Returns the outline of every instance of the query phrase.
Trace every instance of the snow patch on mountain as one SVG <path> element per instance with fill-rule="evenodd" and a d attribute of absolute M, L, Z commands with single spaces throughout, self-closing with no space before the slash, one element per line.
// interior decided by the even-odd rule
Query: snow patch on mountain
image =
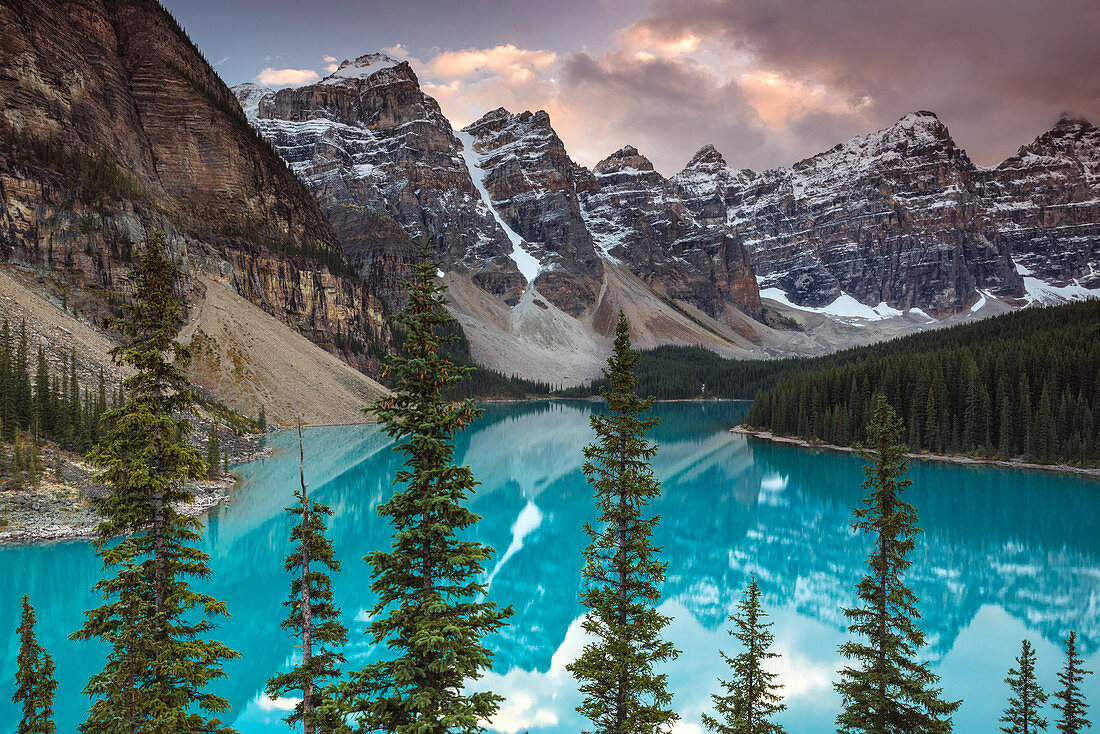
<path fill-rule="evenodd" d="M 524 239 L 512 229 L 500 215 L 493 204 L 489 193 L 485 186 L 486 171 L 481 167 L 480 157 L 474 148 L 474 136 L 468 132 L 457 130 L 453 132 L 463 145 L 460 154 L 469 172 L 470 176 L 486 207 L 503 230 L 513 247 L 511 256 L 520 271 L 531 285 L 541 270 L 541 263 L 524 246 Z"/>
<path fill-rule="evenodd" d="M 902 316 L 904 312 L 891 307 L 885 302 L 881 302 L 876 306 L 869 306 L 860 302 L 843 291 L 835 300 L 823 307 L 812 307 L 802 306 L 792 303 L 785 292 L 778 288 L 772 287 L 760 290 L 761 298 L 770 299 L 788 307 L 807 312 L 821 314 L 840 320 L 851 320 L 880 321 L 891 318 Z"/>
<path fill-rule="evenodd" d="M 397 67 L 401 62 L 381 53 L 361 55 L 353 61 L 344 60 L 340 65 L 337 70 L 320 82 L 324 84 L 331 84 L 342 83 L 345 79 L 358 80 L 367 79 L 382 70 Z"/>

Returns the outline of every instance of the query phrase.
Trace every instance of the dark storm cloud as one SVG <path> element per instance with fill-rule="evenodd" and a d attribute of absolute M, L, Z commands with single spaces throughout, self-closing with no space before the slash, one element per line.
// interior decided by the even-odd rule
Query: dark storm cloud
<path fill-rule="evenodd" d="M 759 67 L 826 86 L 851 100 L 869 98 L 868 122 L 887 125 L 906 111 L 921 108 L 936 111 L 975 158 L 995 162 L 1054 123 L 1062 110 L 1076 110 L 1096 122 L 1100 115 L 1100 3 L 1095 0 L 1049 0 L 1042 2 L 1014 2 L 1010 0 L 933 0 L 922 2 L 829 0 L 664 0 L 633 27 L 668 40 L 690 34 L 751 52 Z"/>

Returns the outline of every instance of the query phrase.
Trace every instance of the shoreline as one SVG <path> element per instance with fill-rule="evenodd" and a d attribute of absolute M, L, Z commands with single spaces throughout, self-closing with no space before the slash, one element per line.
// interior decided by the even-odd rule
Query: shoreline
<path fill-rule="evenodd" d="M 964 456 L 926 453 L 906 453 L 905 456 L 910 459 L 967 465 L 986 465 L 1017 469 L 1039 470 L 1067 474 L 1074 474 L 1100 480 L 1100 468 L 1075 467 L 1063 464 L 1042 464 L 1020 461 L 996 459 L 983 459 Z M 849 453 L 859 453 L 854 447 L 812 442 L 798 438 L 778 435 L 766 430 L 752 429 L 741 425 L 728 429 L 732 432 L 762 440 L 808 448 L 812 448 Z"/>
<path fill-rule="evenodd" d="M 92 508 L 91 497 L 106 491 L 106 487 L 93 479 L 94 471 L 81 461 L 69 463 L 69 472 L 76 475 L 60 482 L 44 480 L 37 486 L 18 491 L 19 497 L 12 497 L 12 492 L 0 493 L 0 504 L 9 523 L 0 527 L 0 546 L 30 545 L 75 540 L 90 540 L 102 518 Z M 193 518 L 202 518 L 213 508 L 232 502 L 232 491 L 238 482 L 238 477 L 231 472 L 219 479 L 188 483 L 187 487 L 193 494 L 193 501 L 175 506 L 178 512 Z M 229 456 L 233 464 L 242 464 L 270 456 L 273 449 L 259 444 L 254 436 L 244 439 Z"/>

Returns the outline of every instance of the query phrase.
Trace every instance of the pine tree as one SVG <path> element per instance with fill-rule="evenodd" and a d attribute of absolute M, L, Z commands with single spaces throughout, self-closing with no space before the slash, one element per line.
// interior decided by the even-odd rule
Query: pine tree
<path fill-rule="evenodd" d="M 1010 669 L 1005 681 L 1011 688 L 1010 702 L 999 722 L 1005 725 L 1000 727 L 1005 734 L 1036 734 L 1047 729 L 1047 720 L 1038 714 L 1048 697 L 1035 678 L 1035 653 L 1029 641 L 1025 639 L 1022 643 L 1021 654 L 1016 659 L 1017 666 Z"/>
<path fill-rule="evenodd" d="M 666 564 L 657 559 L 660 550 L 649 542 L 660 516 L 646 518 L 641 514 L 648 502 L 660 494 L 660 486 L 649 465 L 657 449 L 644 436 L 657 422 L 657 418 L 641 418 L 653 401 L 637 397 L 634 370 L 638 356 L 631 350 L 628 321 L 620 311 L 613 352 L 605 372 L 610 387 L 602 391 L 608 407 L 590 418 L 597 440 L 584 448 L 584 475 L 594 487 L 600 516 L 598 532 L 587 522 L 583 528 L 591 540 L 584 553 L 582 601 L 587 608 L 582 627 L 592 638 L 576 661 L 567 666 L 580 683 L 579 689 L 584 698 L 576 710 L 592 722 L 595 734 L 650 734 L 669 730 L 678 717 L 671 708 L 671 696 L 667 690 L 667 676 L 655 668 L 679 656 L 673 644 L 660 636 L 670 619 L 657 611 Z"/>
<path fill-rule="evenodd" d="M 263 404 L 261 404 L 259 409 L 259 413 L 257 421 L 258 426 L 261 433 L 266 432 L 267 428 L 267 423 L 266 418 L 265 409 Z"/>
<path fill-rule="evenodd" d="M 339 622 L 340 612 L 333 600 L 330 578 L 325 568 L 332 572 L 338 572 L 341 564 L 334 558 L 332 543 L 325 535 L 326 518 L 333 513 L 328 506 L 309 499 L 304 478 L 304 447 L 299 420 L 300 466 L 300 489 L 294 493 L 298 503 L 285 509 L 300 520 L 292 529 L 291 541 L 297 545 L 285 560 L 285 569 L 292 574 L 290 598 L 285 604 L 290 613 L 281 626 L 300 638 L 302 661 L 291 670 L 274 676 L 267 682 L 266 693 L 273 699 L 292 691 L 301 692 L 301 700 L 286 720 L 288 724 L 302 722 L 304 734 L 336 731 L 340 724 L 339 714 L 330 707 L 324 707 L 323 682 L 340 677 L 339 664 L 344 662 L 344 656 L 337 650 L 347 642 L 347 628 Z"/>
<path fill-rule="evenodd" d="M 219 439 L 216 421 L 212 421 L 209 431 L 207 440 L 206 469 L 206 477 L 212 480 L 216 479 L 219 474 L 220 462 L 221 454 L 219 446 Z"/>
<path fill-rule="evenodd" d="M 864 606 L 843 610 L 850 621 L 849 631 L 866 641 L 849 641 L 840 646 L 841 654 L 859 665 L 845 667 L 835 688 L 843 697 L 843 711 L 837 718 L 838 731 L 877 734 L 945 734 L 951 731 L 950 716 L 962 703 L 942 700 L 937 677 L 926 662 L 916 662 L 917 652 L 926 644 L 920 627 L 916 596 L 904 583 L 901 576 L 911 563 L 906 556 L 914 548 L 914 537 L 919 531 L 915 509 L 901 498 L 901 492 L 912 483 L 903 477 L 907 466 L 900 440 L 901 424 L 882 394 L 874 398 L 872 418 L 868 426 L 871 454 L 864 454 L 872 463 L 864 469 L 868 477 L 862 486 L 870 492 L 862 507 L 855 510 L 853 529 L 872 535 L 875 543 L 868 557 L 868 574 L 857 583 L 857 593 Z"/>
<path fill-rule="evenodd" d="M 774 681 L 776 674 L 763 669 L 764 662 L 780 656 L 770 650 L 774 637 L 770 631 L 771 623 L 764 621 L 767 615 L 761 610 L 759 586 L 754 574 L 736 613 L 728 618 L 737 626 L 728 633 L 737 639 L 743 648 L 742 652 L 732 658 L 720 652 L 734 676 L 731 681 L 720 681 L 725 693 L 712 695 L 716 713 L 722 716 L 721 721 L 705 713 L 702 719 L 707 728 L 719 734 L 783 734 L 784 729 L 769 719 L 786 708 L 779 693 L 782 685 Z"/>
<path fill-rule="evenodd" d="M 390 551 L 376 551 L 365 558 L 372 567 L 372 588 L 377 597 L 369 633 L 374 644 L 392 655 L 352 674 L 340 688 L 340 706 L 362 731 L 398 732 L 404 734 L 474 733 L 497 711 L 501 697 L 489 691 L 469 692 L 469 686 L 491 666 L 491 654 L 482 639 L 503 625 L 512 612 L 485 600 L 484 565 L 494 551 L 481 543 L 462 539 L 479 518 L 464 506 L 477 483 L 468 466 L 455 466 L 452 439 L 481 413 L 469 400 L 455 404 L 444 399 L 443 390 L 466 377 L 469 369 L 454 365 L 440 353 L 440 346 L 453 339 L 438 335 L 454 320 L 445 311 L 444 287 L 435 280 L 438 263 L 427 242 L 420 244 L 420 259 L 409 284 L 406 311 L 397 318 L 407 333 L 402 354 L 387 359 L 387 373 L 394 382 L 393 394 L 380 398 L 372 407 L 386 433 L 397 442 L 395 450 L 407 456 L 395 479 L 402 487 L 378 510 L 394 527 Z"/>
<path fill-rule="evenodd" d="M 1053 696 L 1060 701 L 1052 704 L 1060 713 L 1056 726 L 1060 734 L 1077 734 L 1091 727 L 1091 723 L 1086 717 L 1088 705 L 1080 689 L 1083 677 L 1093 672 L 1082 668 L 1082 661 L 1077 650 L 1076 632 L 1071 631 L 1065 641 L 1066 661 L 1064 668 L 1058 673 L 1059 689 Z"/>
<path fill-rule="evenodd" d="M 136 372 L 125 380 L 126 400 L 103 416 L 110 427 L 89 456 L 103 470 L 99 476 L 112 490 L 97 507 L 104 518 L 97 529 L 96 546 L 107 572 L 96 585 L 107 603 L 87 612 L 84 627 L 72 636 L 76 639 L 102 638 L 111 648 L 104 671 L 93 676 L 84 691 L 96 697 L 82 730 L 85 734 L 112 734 L 129 731 L 218 733 L 231 731 L 212 715 L 228 710 L 228 702 L 203 690 L 211 681 L 224 676 L 220 663 L 239 656 L 220 643 L 204 639 L 213 626 L 209 618 L 227 615 L 224 604 L 192 590 L 187 578 L 208 576 L 207 555 L 195 547 L 202 525 L 177 511 L 175 504 L 193 499 L 182 482 L 203 476 L 205 467 L 200 453 L 186 441 L 195 407 L 183 369 L 189 354 L 174 338 L 183 317 L 183 305 L 175 294 L 176 271 L 167 254 L 163 231 L 151 231 L 135 273 L 135 301 L 117 323 L 126 341 L 111 353 L 117 363 L 131 366 Z M 122 534 L 120 542 L 108 546 L 109 539 Z"/>
<path fill-rule="evenodd" d="M 56 684 L 53 661 L 48 653 L 37 641 L 34 629 L 36 616 L 26 594 L 22 598 L 22 618 L 17 633 L 20 640 L 20 647 L 17 659 L 16 690 L 12 698 L 13 702 L 20 705 L 22 714 L 16 730 L 17 734 L 53 734 L 55 726 L 52 720 L 52 707 Z"/>

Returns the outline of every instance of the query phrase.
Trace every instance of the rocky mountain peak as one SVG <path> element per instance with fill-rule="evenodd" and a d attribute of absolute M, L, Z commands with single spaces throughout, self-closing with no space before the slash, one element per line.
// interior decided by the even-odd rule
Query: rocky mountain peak
<path fill-rule="evenodd" d="M 627 145 L 597 163 L 593 170 L 598 174 L 606 174 L 636 171 L 641 172 L 648 172 L 655 171 L 652 163 L 633 146 Z"/>
<path fill-rule="evenodd" d="M 258 117 L 260 103 L 274 99 L 274 90 L 253 82 L 246 82 L 230 88 L 238 100 L 247 118 L 252 120 Z"/>
<path fill-rule="evenodd" d="M 1068 112 L 1063 112 L 1055 126 L 1054 130 L 1065 129 L 1086 129 L 1094 127 L 1084 116 Z"/>
<path fill-rule="evenodd" d="M 411 81 L 415 79 L 410 66 L 407 62 L 395 60 L 383 53 L 371 53 L 357 57 L 354 61 L 344 60 L 334 72 L 322 80 L 322 84 L 343 84 L 350 80 L 354 81 L 367 80 L 383 71 L 392 69 L 401 76 L 412 75 Z"/>
<path fill-rule="evenodd" d="M 684 170 L 715 170 L 727 167 L 726 161 L 722 155 L 713 144 L 708 143 L 698 150 L 689 161 Z"/>

